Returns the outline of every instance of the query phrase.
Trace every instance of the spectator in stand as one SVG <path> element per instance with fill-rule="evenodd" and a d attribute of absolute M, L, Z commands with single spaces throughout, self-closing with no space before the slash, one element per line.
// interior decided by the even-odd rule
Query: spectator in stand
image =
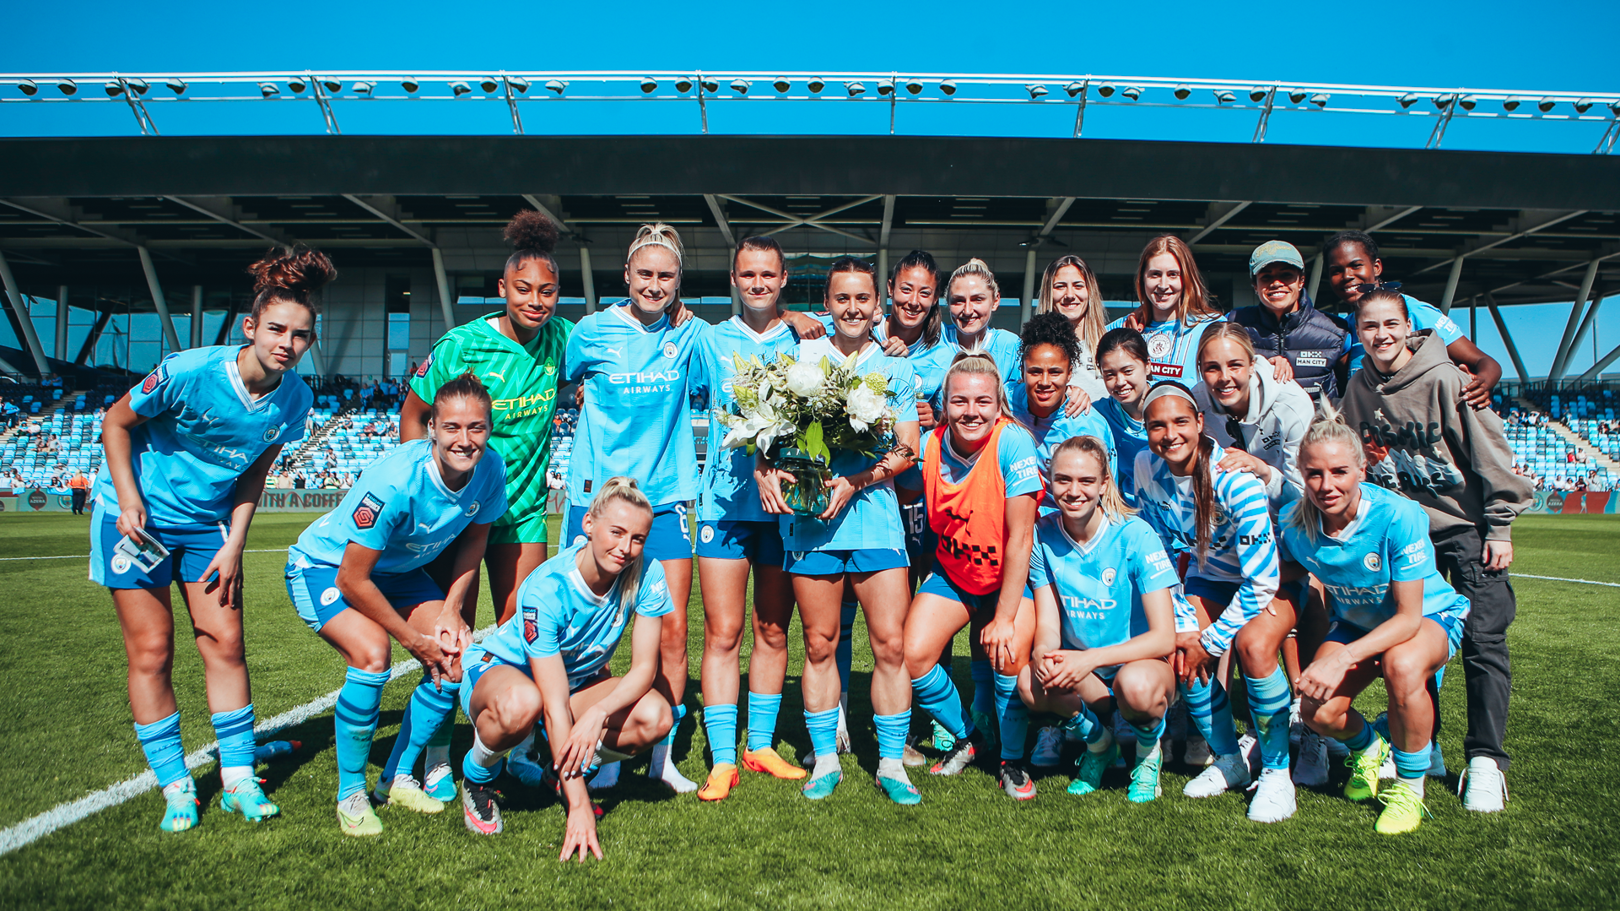
<path fill-rule="evenodd" d="M 282 490 L 287 490 L 292 489 L 293 485 L 292 475 L 285 470 L 275 477 L 275 488 Z"/>
<path fill-rule="evenodd" d="M 45 451 L 52 454 L 60 452 L 61 447 L 61 443 L 57 434 L 49 434 L 45 443 Z"/>
<path fill-rule="evenodd" d="M 9 400 L 0 398 L 0 427 L 9 428 L 15 424 L 18 420 L 21 412 L 18 406 Z"/>
<path fill-rule="evenodd" d="M 1577 476 L 1573 482 L 1573 488 L 1575 491 L 1584 492 L 1588 490 L 1588 482 L 1586 476 Z"/>
<path fill-rule="evenodd" d="M 295 489 L 306 489 L 306 478 L 302 472 L 296 472 L 294 475 L 294 483 L 293 485 Z"/>

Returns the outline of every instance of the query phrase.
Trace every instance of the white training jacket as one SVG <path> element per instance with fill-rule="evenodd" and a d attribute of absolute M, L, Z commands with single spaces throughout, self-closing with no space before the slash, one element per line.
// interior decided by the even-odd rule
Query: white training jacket
<path fill-rule="evenodd" d="M 1272 514 L 1303 491 L 1302 477 L 1298 465 L 1299 446 L 1314 417 L 1314 405 L 1308 393 L 1296 382 L 1277 382 L 1269 360 L 1256 356 L 1251 375 L 1248 413 L 1235 420 L 1216 403 L 1206 384 L 1201 381 L 1194 387 L 1193 394 L 1204 416 L 1206 432 L 1224 449 L 1241 449 L 1265 462 L 1272 470 L 1264 480 Z"/>

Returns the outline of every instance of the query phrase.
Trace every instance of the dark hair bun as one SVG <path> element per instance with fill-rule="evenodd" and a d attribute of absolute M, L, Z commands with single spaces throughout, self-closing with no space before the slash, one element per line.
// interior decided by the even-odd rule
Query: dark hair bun
<path fill-rule="evenodd" d="M 519 253 L 534 252 L 549 256 L 554 250 L 559 238 L 559 229 L 549 218 L 535 210 L 524 209 L 515 214 L 503 231 L 503 236 Z"/>
<path fill-rule="evenodd" d="M 296 247 L 272 251 L 249 267 L 248 271 L 254 276 L 254 289 L 256 294 L 272 291 L 282 291 L 304 300 L 337 277 L 337 269 L 324 253 L 304 247 Z"/>

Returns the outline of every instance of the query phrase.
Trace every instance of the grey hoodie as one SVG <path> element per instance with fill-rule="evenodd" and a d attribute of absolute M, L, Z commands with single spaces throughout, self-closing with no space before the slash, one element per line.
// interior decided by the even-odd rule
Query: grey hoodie
<path fill-rule="evenodd" d="M 1351 379 L 1341 406 L 1349 426 L 1360 434 L 1368 454 L 1368 480 L 1401 493 L 1421 504 L 1428 513 L 1433 534 L 1467 524 L 1479 528 L 1487 540 L 1510 541 L 1511 521 L 1533 503 L 1530 481 L 1512 472 L 1513 454 L 1505 438 L 1500 417 L 1490 410 L 1477 411 L 1459 401 L 1465 377 L 1450 360 L 1443 342 L 1430 329 L 1412 333 L 1405 344 L 1415 353 L 1407 365 L 1392 376 L 1381 374 L 1368 359 Z"/>
<path fill-rule="evenodd" d="M 1222 448 L 1243 450 L 1257 457 L 1273 469 L 1265 483 L 1272 513 L 1301 493 L 1303 484 L 1297 462 L 1299 445 L 1313 420 L 1314 405 L 1308 393 L 1296 382 L 1281 383 L 1275 379 L 1272 364 L 1257 355 L 1253 361 L 1247 414 L 1235 419 L 1218 405 L 1205 382 L 1201 381 L 1193 388 L 1193 394 L 1205 420 L 1205 430 Z M 1233 437 L 1232 429 L 1242 434 L 1241 444 Z"/>

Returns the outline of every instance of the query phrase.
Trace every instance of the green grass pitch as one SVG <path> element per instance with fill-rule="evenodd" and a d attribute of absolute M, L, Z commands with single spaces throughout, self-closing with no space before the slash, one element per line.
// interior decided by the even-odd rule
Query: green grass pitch
<path fill-rule="evenodd" d="M 437 818 L 383 809 L 384 836 L 359 841 L 340 836 L 332 813 L 336 776 L 330 711 L 282 735 L 304 741 L 303 750 L 263 771 L 284 816 L 255 826 L 221 811 L 213 765 L 197 773 L 204 808 L 200 828 L 177 836 L 157 831 L 162 801 L 155 790 L 0 857 L 0 908 L 610 908 L 988 908 L 1422 908 L 1615 907 L 1620 904 L 1620 739 L 1613 699 L 1620 690 L 1619 589 L 1520 578 L 1518 621 L 1511 630 L 1515 692 L 1509 734 L 1511 803 L 1498 817 L 1468 814 L 1454 794 L 1455 778 L 1429 787 L 1430 820 L 1409 837 L 1383 838 L 1372 832 L 1376 808 L 1348 803 L 1333 790 L 1301 792 L 1297 817 L 1272 827 L 1248 823 L 1239 794 L 1198 802 L 1179 796 L 1189 770 L 1171 763 L 1160 801 L 1139 806 L 1126 803 L 1121 773 L 1111 773 L 1101 794 L 1068 797 L 1064 774 L 1038 778 L 1039 797 L 1021 805 L 1005 797 L 983 768 L 949 780 L 912 772 L 925 798 L 918 808 L 893 807 L 870 784 L 876 753 L 865 691 L 872 660 L 858 632 L 851 705 L 856 754 L 844 758 L 846 780 L 832 799 L 811 805 L 792 784 L 748 773 L 728 801 L 713 805 L 670 793 L 635 773 L 604 795 L 603 862 L 558 864 L 564 812 L 557 802 L 504 777 L 506 834 L 489 840 L 468 834 L 454 805 Z M 124 657 L 109 596 L 86 579 L 86 560 L 0 560 L 0 829 L 143 771 L 126 698 Z M 260 719 L 303 704 L 341 685 L 342 660 L 299 621 L 282 586 L 282 553 L 247 556 L 248 660 Z M 1620 583 L 1620 522 L 1604 517 L 1526 517 L 1518 524 L 1516 572 Z M 0 557 L 86 554 L 86 519 L 66 515 L 0 516 Z M 181 620 L 175 674 L 188 751 L 212 740 L 199 661 Z M 1443 697 L 1443 748 L 1454 770 L 1463 764 L 1464 698 L 1461 669 L 1454 666 Z M 372 781 L 391 747 L 414 678 L 388 686 L 373 756 Z M 264 514 L 256 520 L 249 548 L 285 548 L 314 515 Z M 790 753 L 807 749 L 797 690 L 803 649 L 795 647 L 780 723 Z M 675 751 L 684 774 L 701 781 L 708 761 L 702 730 L 688 722 Z M 702 611 L 693 585 L 690 706 L 696 706 Z M 955 676 L 967 688 L 965 639 L 958 639 Z M 456 761 L 471 738 L 465 719 L 457 719 Z M 1380 708 L 1381 689 L 1362 700 L 1369 715 Z M 486 595 L 479 622 L 492 621 Z"/>

